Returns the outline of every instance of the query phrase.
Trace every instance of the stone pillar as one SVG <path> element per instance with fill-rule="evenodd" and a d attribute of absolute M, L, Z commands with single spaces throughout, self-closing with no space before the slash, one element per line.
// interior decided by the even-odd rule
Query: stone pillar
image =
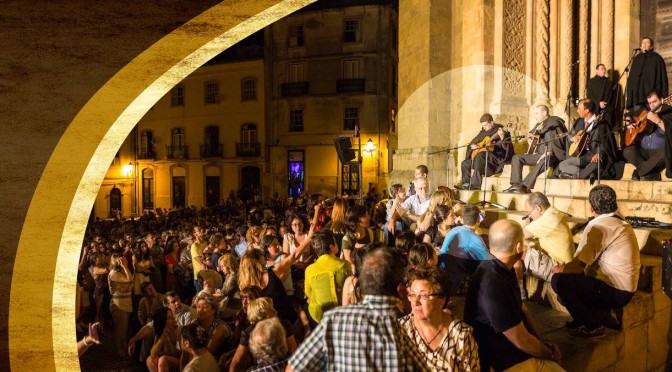
<path fill-rule="evenodd" d="M 579 5 L 579 54 L 578 83 L 579 81 L 578 94 L 578 98 L 584 98 L 586 94 L 588 64 L 590 63 L 589 56 L 589 44 L 590 42 L 588 30 L 588 24 L 589 0 L 580 0 Z"/>
<path fill-rule="evenodd" d="M 602 0 L 602 8 L 600 13 L 603 18 L 604 27 L 601 33 L 603 40 L 601 47 L 601 63 L 605 64 L 607 71 L 613 70 L 614 66 L 614 0 Z"/>
<path fill-rule="evenodd" d="M 535 104 L 540 104 L 549 105 L 549 90 L 550 72 L 549 68 L 550 52 L 550 5 L 549 0 L 536 0 L 535 7 L 535 37 L 536 37 L 534 53 L 536 57 L 535 64 L 535 77 L 537 85 L 535 100 Z"/>

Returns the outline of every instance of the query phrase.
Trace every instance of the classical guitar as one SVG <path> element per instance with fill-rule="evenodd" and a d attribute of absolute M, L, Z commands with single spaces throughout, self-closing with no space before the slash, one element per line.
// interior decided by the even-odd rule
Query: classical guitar
<path fill-rule="evenodd" d="M 575 134 L 574 137 L 579 137 L 579 140 L 571 144 L 568 152 L 568 156 L 572 157 L 576 157 L 581 156 L 588 147 L 590 136 L 590 132 L 587 132 L 584 128 Z M 604 111 L 597 115 L 593 123 L 595 125 L 603 119 Z"/>
<path fill-rule="evenodd" d="M 672 101 L 672 96 L 667 96 L 669 97 L 663 99 L 657 106 L 650 110 L 643 109 L 638 116 L 633 118 L 634 123 L 628 125 L 625 132 L 625 146 L 629 146 L 633 144 L 637 139 L 639 135 L 643 133 L 646 134 L 650 133 L 651 129 L 648 121 L 646 117 L 650 111 L 656 112 L 663 104 L 670 104 Z"/>
<path fill-rule="evenodd" d="M 489 152 L 493 152 L 497 142 L 501 140 L 498 133 L 496 133 L 492 136 L 485 136 L 482 140 L 474 144 L 479 148 L 472 150 L 470 158 L 473 160 L 478 154 L 485 151 Z M 508 132 L 513 126 L 513 124 L 509 124 L 505 127 L 503 127 L 503 131 Z"/>
<path fill-rule="evenodd" d="M 539 130 L 543 128 L 543 122 L 539 122 L 541 123 L 536 124 L 534 128 L 534 133 L 531 139 L 528 149 L 526 153 L 531 155 L 535 154 L 538 150 L 540 139 L 540 137 Z"/>

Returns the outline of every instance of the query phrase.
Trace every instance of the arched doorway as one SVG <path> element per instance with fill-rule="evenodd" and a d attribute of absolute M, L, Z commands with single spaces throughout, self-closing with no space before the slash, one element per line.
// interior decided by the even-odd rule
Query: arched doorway
<path fill-rule="evenodd" d="M 121 211 L 121 198 L 122 194 L 120 189 L 115 186 L 110 190 L 109 197 L 109 217 L 113 218 L 117 216 L 119 211 Z"/>

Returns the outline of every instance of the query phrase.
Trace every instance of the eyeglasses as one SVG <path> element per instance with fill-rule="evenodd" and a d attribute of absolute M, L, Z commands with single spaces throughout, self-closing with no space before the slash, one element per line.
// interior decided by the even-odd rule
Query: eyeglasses
<path fill-rule="evenodd" d="M 408 298 L 410 302 L 415 302 L 416 300 L 417 299 L 424 303 L 428 302 L 432 297 L 445 297 L 445 295 L 440 293 L 434 293 L 432 294 L 408 294 Z"/>

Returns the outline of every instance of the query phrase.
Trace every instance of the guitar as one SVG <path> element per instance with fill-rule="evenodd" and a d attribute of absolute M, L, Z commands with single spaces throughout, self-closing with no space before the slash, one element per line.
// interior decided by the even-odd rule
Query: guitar
<path fill-rule="evenodd" d="M 498 133 L 497 133 L 492 136 L 485 136 L 482 140 L 475 144 L 478 148 L 472 150 L 470 158 L 473 160 L 479 153 L 487 151 L 488 152 L 493 152 L 497 142 L 501 140 Z M 513 126 L 513 124 L 506 125 L 508 126 L 501 128 L 507 133 Z"/>
<path fill-rule="evenodd" d="M 579 136 L 579 140 L 571 144 L 568 152 L 568 156 L 573 157 L 578 157 L 582 155 L 582 154 L 588 147 L 590 136 L 590 132 L 585 131 L 585 129 L 582 129 L 575 134 L 574 137 Z M 596 124 L 603 119 L 604 111 L 597 115 L 592 124 Z"/>
<path fill-rule="evenodd" d="M 672 103 L 672 95 L 671 95 L 661 101 L 657 106 L 650 110 L 643 109 L 638 116 L 633 118 L 634 119 L 634 123 L 628 125 L 625 132 L 625 146 L 630 146 L 636 141 L 638 136 L 642 133 L 646 133 L 651 132 L 648 123 L 647 116 L 650 111 L 656 112 L 663 104 L 668 104 Z"/>
<path fill-rule="evenodd" d="M 541 123 L 536 124 L 534 130 L 534 134 L 531 139 L 528 149 L 526 153 L 531 155 L 535 154 L 538 150 L 540 139 L 539 129 L 543 129 L 543 122 L 539 122 Z"/>

